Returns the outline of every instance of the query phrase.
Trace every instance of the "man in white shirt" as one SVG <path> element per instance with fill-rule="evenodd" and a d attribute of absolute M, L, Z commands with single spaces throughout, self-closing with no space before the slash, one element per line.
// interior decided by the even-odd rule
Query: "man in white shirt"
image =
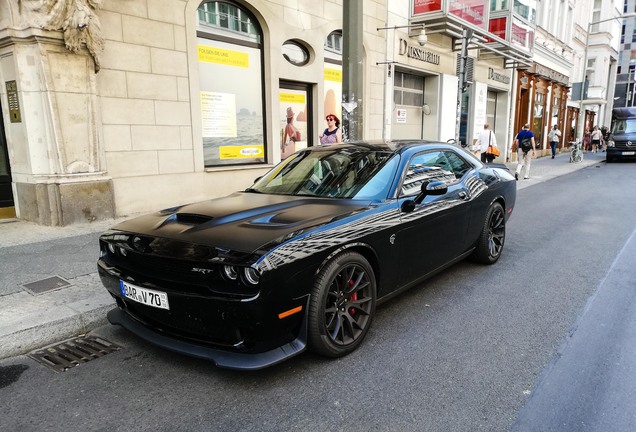
<path fill-rule="evenodd" d="M 484 126 L 484 130 L 479 133 L 476 144 L 479 149 L 482 162 L 486 163 L 490 163 L 494 160 L 495 156 L 491 154 L 486 153 L 489 146 L 497 147 L 495 134 L 490 130 L 490 126 L 487 122 Z"/>
<path fill-rule="evenodd" d="M 553 129 L 548 133 L 548 138 L 550 143 L 552 154 L 552 159 L 554 159 L 556 154 L 556 150 L 559 140 L 561 136 L 561 131 L 559 130 L 557 124 L 553 125 Z"/>

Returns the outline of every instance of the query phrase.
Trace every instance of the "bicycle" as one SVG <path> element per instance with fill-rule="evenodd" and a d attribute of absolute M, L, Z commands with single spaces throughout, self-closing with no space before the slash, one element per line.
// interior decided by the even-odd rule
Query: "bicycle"
<path fill-rule="evenodd" d="M 577 163 L 582 162 L 583 158 L 583 152 L 581 146 L 581 142 L 578 140 L 574 142 L 570 142 L 570 157 L 569 162 L 572 163 Z"/>

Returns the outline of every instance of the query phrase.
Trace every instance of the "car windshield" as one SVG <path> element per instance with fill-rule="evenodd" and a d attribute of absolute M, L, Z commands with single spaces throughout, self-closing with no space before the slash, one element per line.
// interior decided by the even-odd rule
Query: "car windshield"
<path fill-rule="evenodd" d="M 302 151 L 289 157 L 256 182 L 248 191 L 260 193 L 283 195 L 328 197 L 358 199 L 385 199 L 391 185 L 399 159 L 390 152 L 374 151 L 366 149 L 336 146 L 331 149 L 312 150 Z"/>
<path fill-rule="evenodd" d="M 636 133 L 636 119 L 617 119 L 614 124 L 612 131 L 612 133 L 617 134 Z"/>

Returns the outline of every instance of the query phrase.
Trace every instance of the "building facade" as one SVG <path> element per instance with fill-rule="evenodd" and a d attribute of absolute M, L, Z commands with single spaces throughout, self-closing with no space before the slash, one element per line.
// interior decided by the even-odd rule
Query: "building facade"
<path fill-rule="evenodd" d="M 636 19 L 624 20 L 621 28 L 620 45 L 620 50 L 617 68 L 616 84 L 614 95 L 614 107 L 631 107 L 636 106 L 636 83 L 635 79 L 636 61 Z M 624 0 L 623 9 L 624 14 L 636 12 L 636 0 Z"/>
<path fill-rule="evenodd" d="M 544 149 L 547 129 L 555 123 L 571 137 L 581 112 L 598 115 L 594 108 L 611 84 L 596 67 L 616 68 L 615 26 L 610 17 L 622 13 L 618 8 L 601 9 L 601 19 L 609 18 L 588 42 L 586 27 L 597 0 L 514 0 L 364 1 L 359 35 L 362 51 L 355 53 L 355 69 L 343 59 L 343 38 L 355 29 L 343 28 L 343 10 L 352 4 L 340 0 L 288 1 L 264 0 L 204 1 L 183 0 L 136 2 L 119 0 L 37 1 L 0 0 L 0 186 L 0 216 L 12 216 L 46 225 L 62 225 L 134 214 L 210 198 L 248 187 L 258 177 L 295 150 L 318 144 L 326 114 L 344 117 L 360 106 L 363 119 L 361 137 L 372 140 L 411 138 L 447 141 L 453 139 L 470 146 L 485 122 L 491 124 L 501 151 L 499 163 L 514 157 L 513 138 L 522 124 L 530 122 Z M 570 91 L 583 74 L 583 55 L 589 50 L 594 61 L 585 100 L 573 100 Z M 355 71 L 362 93 L 343 102 L 343 75 Z"/>

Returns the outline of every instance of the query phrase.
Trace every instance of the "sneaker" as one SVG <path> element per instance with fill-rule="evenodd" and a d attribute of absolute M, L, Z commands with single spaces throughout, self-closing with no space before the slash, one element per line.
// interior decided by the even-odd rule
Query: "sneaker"
<path fill-rule="evenodd" d="M 525 177 L 523 178 L 525 179 L 529 179 L 531 178 L 527 176 Z"/>
<path fill-rule="evenodd" d="M 518 180 L 519 178 L 519 174 L 517 173 L 515 173 L 515 179 Z"/>

